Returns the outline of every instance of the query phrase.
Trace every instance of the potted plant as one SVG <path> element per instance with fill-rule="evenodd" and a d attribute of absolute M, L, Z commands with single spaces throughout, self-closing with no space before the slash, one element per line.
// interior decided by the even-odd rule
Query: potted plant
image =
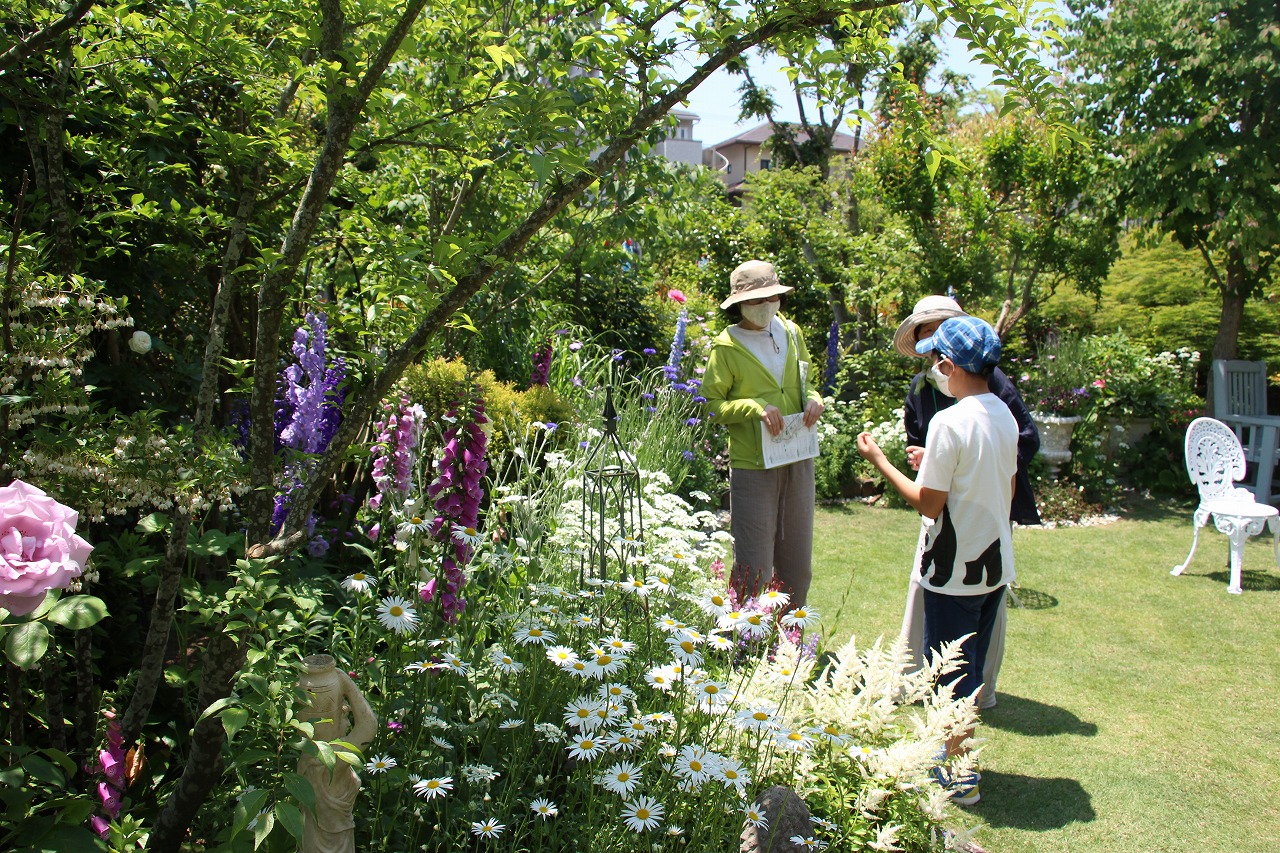
<path fill-rule="evenodd" d="M 1029 359 L 1018 383 L 1018 388 L 1040 432 L 1040 454 L 1048 464 L 1050 473 L 1055 475 L 1072 456 L 1070 448 L 1072 434 L 1083 413 L 1092 405 L 1096 388 L 1090 367 L 1090 355 L 1088 345 L 1078 337 L 1052 337 L 1034 358 Z"/>

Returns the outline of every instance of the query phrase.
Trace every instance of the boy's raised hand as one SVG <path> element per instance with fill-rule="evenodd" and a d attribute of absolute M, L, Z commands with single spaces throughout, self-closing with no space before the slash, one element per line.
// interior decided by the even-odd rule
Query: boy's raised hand
<path fill-rule="evenodd" d="M 874 463 L 878 458 L 883 459 L 885 455 L 869 432 L 861 432 L 857 437 L 857 447 L 859 452 L 862 457 Z"/>

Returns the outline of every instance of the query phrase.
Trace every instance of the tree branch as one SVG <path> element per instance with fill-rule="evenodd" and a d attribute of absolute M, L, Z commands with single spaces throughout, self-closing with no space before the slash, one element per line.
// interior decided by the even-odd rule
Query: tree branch
<path fill-rule="evenodd" d="M 30 55 L 42 49 L 50 42 L 77 24 L 90 10 L 95 4 L 96 0 L 79 0 L 76 4 L 64 14 L 62 18 L 45 28 L 14 44 L 0 56 L 0 75 L 5 74 Z"/>

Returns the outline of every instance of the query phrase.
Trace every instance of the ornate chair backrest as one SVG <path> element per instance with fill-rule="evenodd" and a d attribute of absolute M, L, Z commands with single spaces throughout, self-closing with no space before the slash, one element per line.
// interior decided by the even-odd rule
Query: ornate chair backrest
<path fill-rule="evenodd" d="M 1212 500 L 1233 498 L 1238 495 L 1233 483 L 1245 476 L 1245 456 L 1239 440 L 1233 431 L 1223 423 L 1213 418 L 1202 417 L 1194 420 L 1188 427 L 1184 443 L 1186 465 L 1189 477 L 1198 489 L 1201 504 Z"/>
<path fill-rule="evenodd" d="M 1243 416 L 1265 416 L 1267 412 L 1266 388 L 1267 384 L 1266 362 L 1261 361 L 1215 360 L 1212 365 L 1214 377 L 1213 390 L 1214 415 L 1219 418 L 1232 415 Z"/>

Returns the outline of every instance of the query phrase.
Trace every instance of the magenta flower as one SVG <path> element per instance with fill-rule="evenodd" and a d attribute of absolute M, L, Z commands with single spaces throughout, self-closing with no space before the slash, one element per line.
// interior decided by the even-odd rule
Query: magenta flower
<path fill-rule="evenodd" d="M 107 782 L 102 781 L 97 783 L 96 790 L 104 811 L 111 819 L 115 819 L 119 817 L 123 807 L 117 790 Z"/>
<path fill-rule="evenodd" d="M 439 598 L 443 619 L 454 623 L 467 605 L 460 593 L 466 581 L 465 567 L 474 552 L 470 540 L 453 536 L 454 529 L 475 530 L 479 525 L 479 511 L 484 495 L 481 483 L 489 465 L 485 457 L 488 437 L 481 425 L 489 422 L 484 413 L 484 403 L 477 395 L 470 401 L 462 401 L 449 415 L 456 420 L 443 436 L 445 445 L 438 467 L 439 474 L 426 491 L 437 513 L 428 530 L 429 535 L 441 544 L 443 552 L 437 577 L 430 579 L 420 592 L 423 602 L 429 603 Z M 464 419 L 463 414 L 468 408 L 471 419 Z"/>
<path fill-rule="evenodd" d="M 79 513 L 49 497 L 43 490 L 16 479 L 10 486 L 0 487 L 0 606 L 15 616 L 23 616 L 33 611 L 43 602 L 46 592 L 52 589 L 66 589 L 74 578 L 79 577 L 93 547 L 75 533 Z"/>
<path fill-rule="evenodd" d="M 103 818 L 97 815 L 90 816 L 90 825 L 92 829 L 98 836 L 104 840 L 109 839 L 110 829 L 109 823 Z"/>
<path fill-rule="evenodd" d="M 667 293 L 670 298 L 678 303 L 683 304 L 687 302 L 687 298 L 683 292 L 677 289 L 672 289 Z"/>

